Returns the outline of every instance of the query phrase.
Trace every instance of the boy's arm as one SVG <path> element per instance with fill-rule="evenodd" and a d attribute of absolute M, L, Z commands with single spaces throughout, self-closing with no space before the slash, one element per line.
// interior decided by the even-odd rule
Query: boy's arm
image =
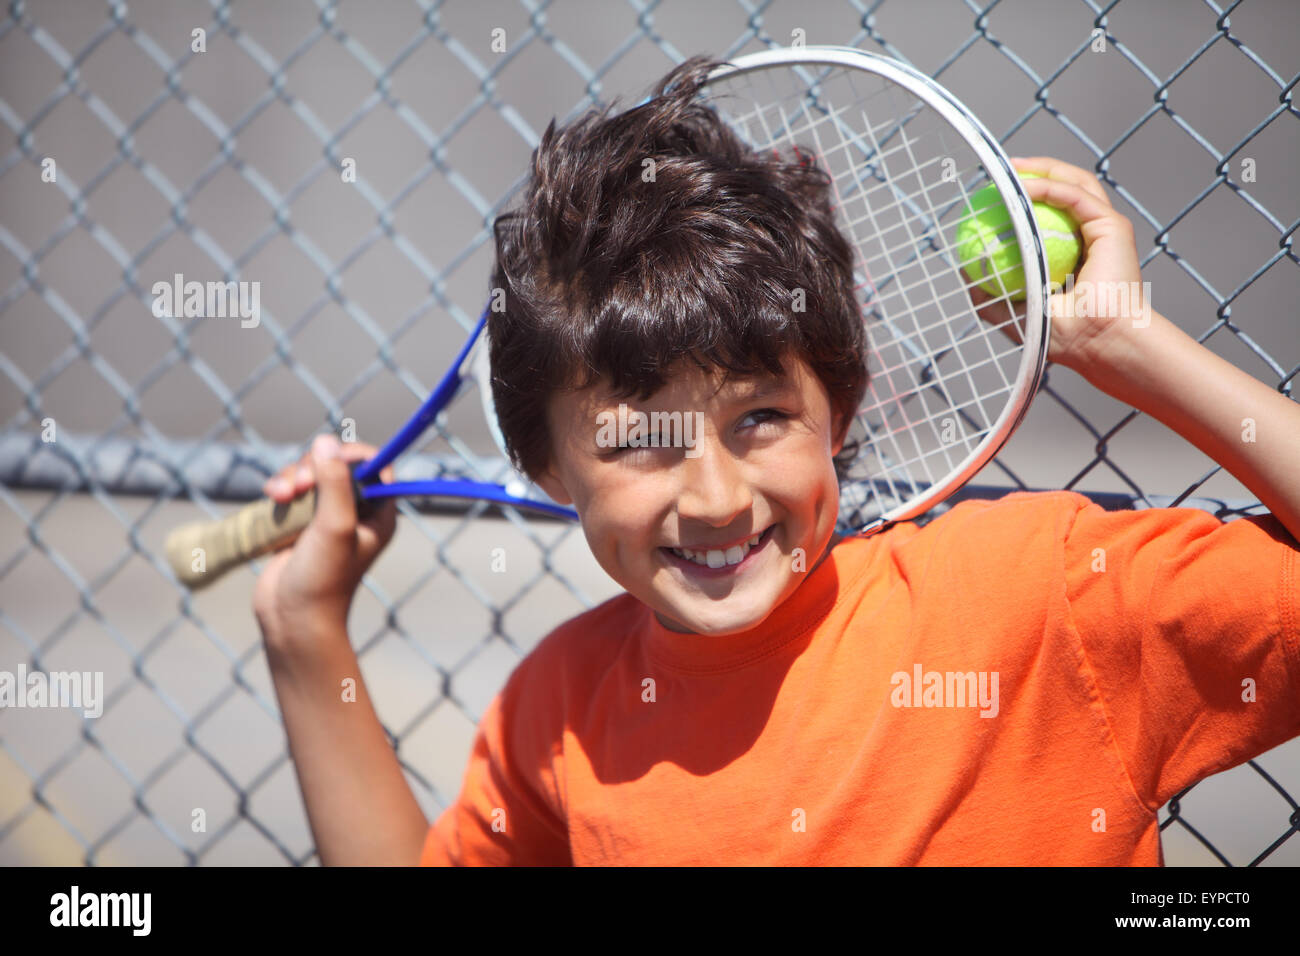
<path fill-rule="evenodd" d="M 1123 348 L 1114 349 L 1107 358 L 1078 369 L 1090 382 L 1114 397 L 1154 417 L 1191 442 L 1245 485 L 1296 539 L 1300 541 L 1300 406 L 1204 347 L 1164 317 L 1152 311 L 1150 327 L 1133 329 Z"/>
<path fill-rule="evenodd" d="M 1075 285 L 1052 297 L 1053 331 L 1048 358 L 1073 369 L 1103 391 L 1164 423 L 1206 453 L 1250 489 L 1291 534 L 1300 541 L 1300 406 L 1213 353 L 1151 308 L 1143 291 L 1132 224 L 1114 208 L 1097 178 L 1081 168 L 1047 157 L 1012 160 L 1020 171 L 1041 173 L 1043 178 L 1021 180 L 1030 198 L 1064 209 L 1080 224 L 1085 254 Z"/>
<path fill-rule="evenodd" d="M 268 658 L 289 742 L 289 748 L 321 862 L 325 865 L 417 865 L 429 824 L 415 798 L 374 709 L 346 632 L 311 634 L 312 648 L 306 654 L 268 646 Z M 355 680 L 355 700 L 344 700 L 344 680 Z"/>
<path fill-rule="evenodd" d="M 390 502 L 365 519 L 358 519 L 348 462 L 371 457 L 376 449 L 360 444 L 341 445 L 331 436 L 319 436 L 309 455 L 267 482 L 266 493 L 277 501 L 288 501 L 315 485 L 318 495 L 313 519 L 292 546 L 274 555 L 258 578 L 253 604 L 263 637 L 297 775 L 321 862 L 327 865 L 417 865 L 428 826 L 375 713 L 345 628 L 352 599 L 362 576 L 395 532 L 395 509 Z M 392 481 L 391 467 L 382 474 L 385 481 Z"/>

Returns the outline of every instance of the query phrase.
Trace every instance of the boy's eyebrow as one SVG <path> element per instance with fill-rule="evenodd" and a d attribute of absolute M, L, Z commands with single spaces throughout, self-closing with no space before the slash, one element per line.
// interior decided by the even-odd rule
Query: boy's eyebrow
<path fill-rule="evenodd" d="M 750 380 L 740 386 L 734 394 L 734 400 L 744 402 L 770 397 L 785 392 L 791 384 L 788 380 L 774 377 L 766 377 L 758 380 Z"/>

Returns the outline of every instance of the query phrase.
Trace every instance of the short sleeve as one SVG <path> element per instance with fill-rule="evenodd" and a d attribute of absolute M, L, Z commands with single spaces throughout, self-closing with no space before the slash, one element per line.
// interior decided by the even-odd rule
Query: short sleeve
<path fill-rule="evenodd" d="M 571 865 L 566 826 L 542 795 L 550 789 L 545 754 L 549 748 L 542 729 L 550 723 L 542 713 L 520 711 L 523 670 L 518 668 L 502 691 L 493 700 L 480 721 L 458 798 L 443 811 L 428 831 L 421 854 L 420 865 Z"/>
<path fill-rule="evenodd" d="M 1080 506 L 1067 532 L 1064 551 L 1067 602 L 1115 742 L 1139 797 L 1154 810 L 1188 786 L 1212 774 L 1236 766 L 1300 734 L 1300 638 L 1297 615 L 1297 543 L 1272 515 L 1246 517 L 1224 522 L 1197 508 L 1175 508 L 1109 512 L 1079 496 Z"/>

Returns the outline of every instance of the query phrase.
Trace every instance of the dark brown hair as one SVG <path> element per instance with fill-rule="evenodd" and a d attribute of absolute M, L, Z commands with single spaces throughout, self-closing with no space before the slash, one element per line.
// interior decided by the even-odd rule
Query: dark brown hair
<path fill-rule="evenodd" d="M 781 359 L 790 352 L 802 358 L 826 388 L 834 411 L 854 413 L 867 389 L 865 331 L 853 287 L 851 248 L 833 222 L 828 177 L 806 154 L 787 157 L 750 152 L 696 93 L 717 62 L 698 57 L 684 62 L 660 81 L 651 100 L 629 111 L 595 110 L 559 130 L 552 120 L 533 155 L 531 173 L 520 207 L 495 222 L 497 258 L 491 282 L 499 307 L 488 318 L 493 399 L 507 450 L 519 472 L 534 480 L 547 469 L 551 450 L 547 400 L 557 391 L 603 383 L 616 396 L 648 399 L 684 360 L 731 375 L 783 374 Z M 835 463 L 841 477 L 857 443 L 848 441 Z M 794 309 L 798 289 L 804 292 L 804 311 Z"/>

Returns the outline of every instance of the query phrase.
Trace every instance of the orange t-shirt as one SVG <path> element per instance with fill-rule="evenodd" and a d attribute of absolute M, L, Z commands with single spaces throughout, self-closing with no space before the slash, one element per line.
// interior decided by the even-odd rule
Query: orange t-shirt
<path fill-rule="evenodd" d="M 1296 543 L 1272 515 L 1223 522 L 1195 508 L 1108 512 L 1075 492 L 1047 492 L 962 502 L 924 527 L 908 522 L 873 537 L 849 537 L 756 629 L 723 637 L 671 633 L 633 596 L 622 594 L 558 627 L 520 663 L 481 720 L 460 796 L 429 828 L 422 864 L 1155 865 L 1162 862 L 1156 811 L 1182 788 L 1300 735 L 1300 629 Z"/>

